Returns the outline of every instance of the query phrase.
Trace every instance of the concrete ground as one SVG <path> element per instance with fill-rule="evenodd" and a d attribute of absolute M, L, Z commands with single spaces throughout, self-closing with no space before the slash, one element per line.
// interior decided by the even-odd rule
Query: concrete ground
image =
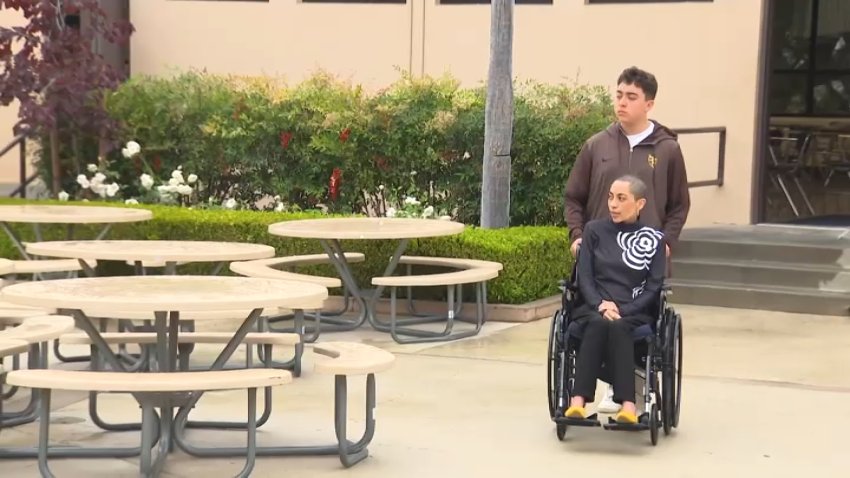
<path fill-rule="evenodd" d="M 680 428 L 651 447 L 648 433 L 623 433 L 571 428 L 564 443 L 557 440 L 546 404 L 545 362 L 549 320 L 522 324 L 490 323 L 479 337 L 447 344 L 399 346 L 383 335 L 368 330 L 324 335 L 321 340 L 359 340 L 396 352 L 396 367 L 378 376 L 377 431 L 367 459 L 351 469 L 344 469 L 335 457 L 258 458 L 253 476 L 356 477 L 532 477 L 576 475 L 600 477 L 649 476 L 681 477 L 752 476 L 789 477 L 849 477 L 846 435 L 850 425 L 850 320 L 841 318 L 677 305 L 685 324 L 683 405 Z M 259 431 L 259 444 L 321 444 L 333 441 L 333 378 L 312 373 L 308 351 L 305 375 L 275 392 L 272 419 Z M 89 422 L 83 395 L 66 393 L 54 399 L 52 444 L 137 446 L 137 433 L 104 433 Z M 138 459 L 56 460 L 50 463 L 59 477 L 137 477 Z M 199 459 L 177 451 L 168 460 L 165 477 L 232 476 L 241 468 L 241 459 Z M 193 417 L 244 419 L 244 392 L 225 392 L 206 395 L 193 413 Z M 111 420 L 138 420 L 139 407 L 128 397 L 115 395 L 102 398 L 104 415 Z M 0 431 L 0 446 L 25 446 L 37 442 L 36 423 Z M 349 390 L 352 395 L 349 429 L 353 439 L 362 429 L 364 387 L 358 378 Z M 244 437 L 240 432 L 194 431 L 189 436 L 198 443 L 243 445 Z M 0 477 L 39 476 L 35 460 L 0 461 Z M 195 359 L 208 360 L 216 351 L 202 348 Z"/>

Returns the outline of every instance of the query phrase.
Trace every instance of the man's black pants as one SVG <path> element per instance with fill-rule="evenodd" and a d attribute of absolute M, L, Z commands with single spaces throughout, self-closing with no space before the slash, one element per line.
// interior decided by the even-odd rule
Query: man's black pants
<path fill-rule="evenodd" d="M 632 336 L 633 330 L 637 327 L 651 322 L 652 318 L 648 315 L 631 316 L 611 321 L 602 317 L 600 313 L 583 304 L 573 312 L 574 320 L 584 327 L 583 334 L 577 356 L 573 394 L 584 398 L 588 404 L 594 401 L 597 380 L 600 376 L 604 364 L 613 385 L 615 402 L 635 401 L 634 356 L 634 342 Z"/>

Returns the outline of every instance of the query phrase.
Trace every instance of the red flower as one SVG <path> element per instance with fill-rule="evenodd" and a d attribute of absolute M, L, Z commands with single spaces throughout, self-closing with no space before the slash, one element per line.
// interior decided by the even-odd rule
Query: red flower
<path fill-rule="evenodd" d="M 339 137 L 340 142 L 344 142 L 343 143 L 347 141 L 349 137 L 351 132 L 350 128 L 346 128 L 340 132 Z"/>
<path fill-rule="evenodd" d="M 152 162 L 152 168 L 154 172 L 158 172 L 162 169 L 162 164 L 161 159 L 159 155 L 155 155 Z"/>
<path fill-rule="evenodd" d="M 375 157 L 374 162 L 377 167 L 383 171 L 387 171 L 389 169 L 388 166 L 387 158 L 383 156 L 379 156 Z"/>
<path fill-rule="evenodd" d="M 339 168 L 334 168 L 331 176 L 329 182 L 329 195 L 332 200 L 337 200 L 339 193 L 339 186 L 341 182 L 341 177 L 342 173 Z"/>
<path fill-rule="evenodd" d="M 284 149 L 288 148 L 288 146 L 293 136 L 294 135 L 290 132 L 286 131 L 282 131 L 280 134 L 280 143 L 282 148 Z"/>

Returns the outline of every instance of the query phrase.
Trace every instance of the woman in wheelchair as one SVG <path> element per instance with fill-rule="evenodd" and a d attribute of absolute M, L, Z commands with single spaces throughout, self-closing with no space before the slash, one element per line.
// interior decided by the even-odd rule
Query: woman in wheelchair
<path fill-rule="evenodd" d="M 634 176 L 623 176 L 611 184 L 608 202 L 610 218 L 590 221 L 585 228 L 576 268 L 580 299 L 571 319 L 585 328 L 576 360 L 573 394 L 565 414 L 568 418 L 586 419 L 585 404 L 594 401 L 597 380 L 604 364 L 610 374 L 614 391 L 614 401 L 621 404 L 622 408 L 615 418 L 618 423 L 633 424 L 638 422 L 635 403 L 634 354 L 633 330 L 638 326 L 651 323 L 655 320 L 651 311 L 662 287 L 666 265 L 664 236 L 660 231 L 642 224 L 639 219 L 641 210 L 646 204 L 646 184 Z"/>

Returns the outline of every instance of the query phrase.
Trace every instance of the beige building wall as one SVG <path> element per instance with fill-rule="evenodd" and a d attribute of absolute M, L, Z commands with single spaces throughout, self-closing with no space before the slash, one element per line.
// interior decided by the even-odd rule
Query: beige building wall
<path fill-rule="evenodd" d="M 9 106 L 0 106 L 0 149 L 4 148 L 13 138 L 12 129 L 17 122 L 18 106 L 16 102 Z M 0 157 L 0 184 L 18 183 L 19 179 L 19 154 L 17 148 Z M 0 12 L 0 26 L 9 27 L 19 25 L 24 23 L 24 17 L 17 12 L 10 9 L 2 9 Z"/>
<path fill-rule="evenodd" d="M 745 223 L 749 222 L 761 0 L 717 0 L 713 2 L 640 4 L 587 5 L 585 0 L 554 0 L 554 5 L 520 5 L 515 8 L 514 76 L 554 82 L 575 81 L 613 86 L 620 69 L 633 64 L 656 73 L 661 85 L 653 117 L 674 128 L 727 126 L 726 185 L 692 190 L 691 226 L 720 222 Z M 449 71 L 467 85 L 478 85 L 486 78 L 489 55 L 489 7 L 485 5 L 439 5 L 436 0 L 408 0 L 408 4 L 306 4 L 296 0 L 271 0 L 267 2 L 218 2 L 155 0 L 130 0 L 130 16 L 136 30 L 131 43 L 131 73 L 164 75 L 191 68 L 217 73 L 281 75 L 296 83 L 320 67 L 374 89 L 396 81 L 400 70 L 436 75 Z M 717 136 L 683 137 L 682 141 L 691 180 L 711 179 L 716 175 Z M 0 138 L 10 130 L 9 112 L 0 109 Z M 0 12 L 0 22 L 9 23 L 6 12 Z"/>
<path fill-rule="evenodd" d="M 718 223 L 749 223 L 756 109 L 757 71 L 762 0 L 716 0 L 712 2 L 590 5 L 583 0 L 555 0 L 551 6 L 519 6 L 515 8 L 514 72 L 517 77 L 553 82 L 574 81 L 613 86 L 621 69 L 634 64 L 655 73 L 659 82 L 659 93 L 652 117 L 673 128 L 726 126 L 727 130 L 725 186 L 692 189 L 692 206 L 688 226 Z M 433 75 L 448 71 L 470 84 L 486 79 L 489 57 L 489 9 L 486 5 L 442 6 L 426 0 L 424 72 Z M 714 179 L 717 173 L 718 134 L 683 136 L 681 141 L 691 181 Z"/>

